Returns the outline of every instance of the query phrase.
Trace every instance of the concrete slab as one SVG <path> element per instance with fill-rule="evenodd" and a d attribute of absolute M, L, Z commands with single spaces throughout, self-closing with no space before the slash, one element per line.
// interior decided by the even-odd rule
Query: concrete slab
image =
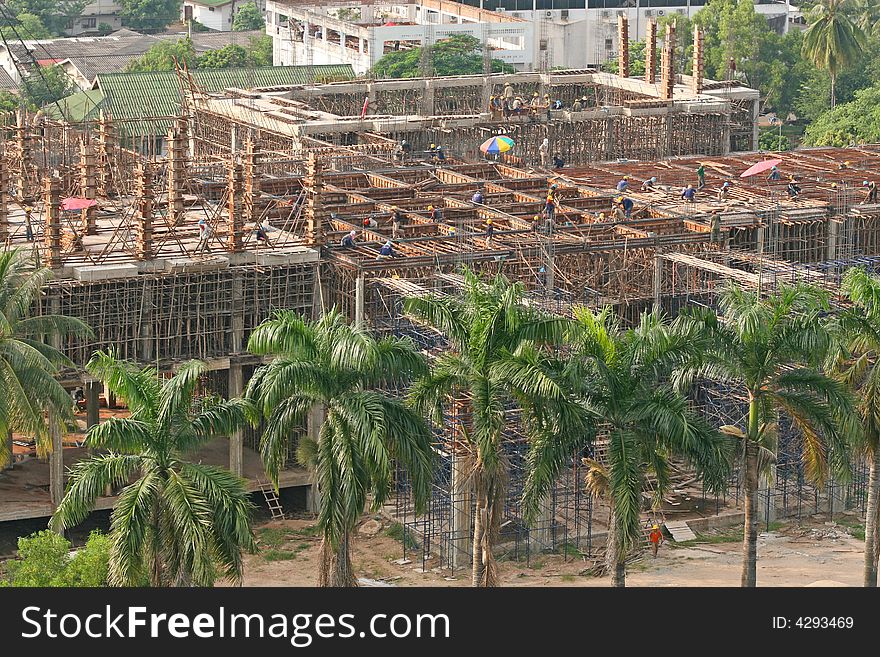
<path fill-rule="evenodd" d="M 139 272 L 138 266 L 134 264 L 109 264 L 105 265 L 89 265 L 75 266 L 71 268 L 73 276 L 76 280 L 85 281 L 97 281 L 136 277 Z"/>

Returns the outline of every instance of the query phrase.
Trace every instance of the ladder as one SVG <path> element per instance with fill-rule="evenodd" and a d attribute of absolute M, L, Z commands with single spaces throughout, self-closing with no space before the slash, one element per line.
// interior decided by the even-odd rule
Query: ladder
<path fill-rule="evenodd" d="M 284 512 L 282 508 L 277 494 L 274 488 L 270 483 L 258 478 L 257 483 L 271 513 L 273 520 L 279 520 L 284 519 Z"/>

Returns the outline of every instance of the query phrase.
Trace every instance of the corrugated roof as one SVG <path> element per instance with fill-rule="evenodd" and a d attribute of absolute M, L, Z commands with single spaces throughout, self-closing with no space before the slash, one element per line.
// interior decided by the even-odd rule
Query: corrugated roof
<path fill-rule="evenodd" d="M 165 133 L 171 124 L 169 117 L 177 116 L 180 112 L 182 98 L 177 74 L 172 71 L 99 74 L 96 81 L 95 95 L 73 94 L 63 106 L 63 112 L 53 105 L 47 108 L 50 115 L 76 122 L 98 118 L 100 109 L 108 113 L 115 119 L 130 122 L 121 128 L 129 134 L 141 135 Z M 306 84 L 318 80 L 330 78 L 337 80 L 354 79 L 354 73 L 351 65 L 315 65 L 311 66 L 286 66 L 230 69 L 199 69 L 191 71 L 194 82 L 206 93 L 216 93 L 228 88 L 248 89 Z"/>

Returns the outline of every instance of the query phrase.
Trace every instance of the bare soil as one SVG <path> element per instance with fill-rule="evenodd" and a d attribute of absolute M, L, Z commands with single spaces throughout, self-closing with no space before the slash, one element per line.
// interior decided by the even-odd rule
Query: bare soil
<path fill-rule="evenodd" d="M 811 518 L 807 524 L 784 524 L 778 530 L 760 534 L 758 545 L 758 586 L 861 586 L 863 542 L 850 535 L 847 527 Z M 656 559 L 646 552 L 628 568 L 627 586 L 740 586 L 741 544 L 735 540 L 737 529 L 729 528 L 700 538 L 700 543 L 678 546 L 668 542 L 662 546 Z M 320 538 L 314 534 L 314 519 L 294 519 L 267 523 L 256 529 L 261 543 L 261 553 L 247 556 L 243 585 L 248 586 L 315 586 Z M 398 563 L 403 555 L 401 543 L 387 535 L 388 522 L 383 520 L 383 530 L 373 536 L 358 534 L 353 542 L 353 561 L 357 575 L 375 585 L 408 586 L 469 586 L 469 572 L 435 568 L 436 562 L 429 560 L 424 571 L 420 557 L 410 552 L 411 563 Z M 503 586 L 610 586 L 609 577 L 595 577 L 584 572 L 593 562 L 584 557 L 552 554 L 532 555 L 528 563 L 508 560 L 500 563 Z"/>

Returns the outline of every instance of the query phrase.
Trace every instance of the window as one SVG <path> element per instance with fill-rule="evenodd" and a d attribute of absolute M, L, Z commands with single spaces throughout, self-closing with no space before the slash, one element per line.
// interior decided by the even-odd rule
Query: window
<path fill-rule="evenodd" d="M 610 51 L 613 47 L 613 40 L 611 39 L 605 39 L 605 49 Z"/>
<path fill-rule="evenodd" d="M 213 7 L 209 7 L 209 11 L 212 12 L 216 11 L 215 10 L 215 8 Z"/>
<path fill-rule="evenodd" d="M 96 17 L 86 18 L 82 19 L 81 24 L 83 28 L 96 28 L 96 21 L 97 21 Z"/>

